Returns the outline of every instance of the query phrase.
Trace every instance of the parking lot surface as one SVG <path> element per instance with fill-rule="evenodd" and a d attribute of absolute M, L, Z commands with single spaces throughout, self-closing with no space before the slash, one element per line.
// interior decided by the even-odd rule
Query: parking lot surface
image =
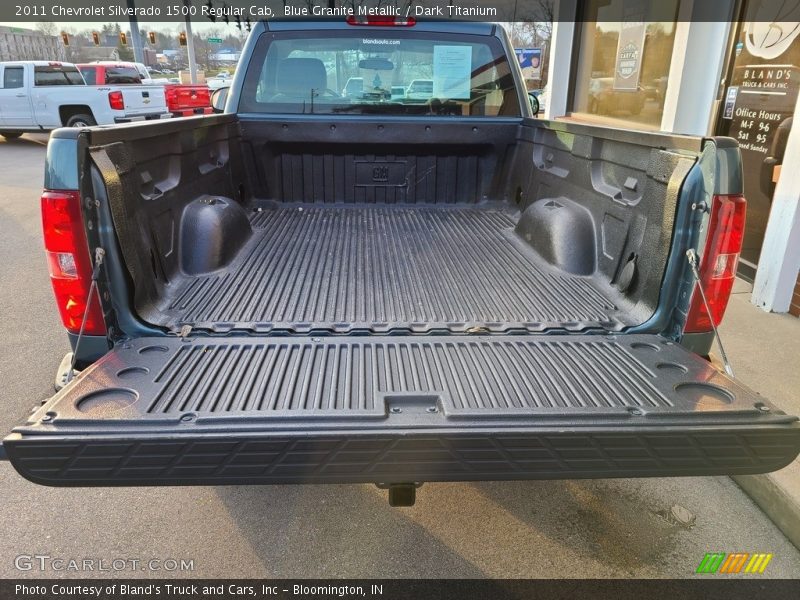
<path fill-rule="evenodd" d="M 135 571 L 120 571 L 119 576 L 235 577 L 692 577 L 705 552 L 768 552 L 775 555 L 762 577 L 796 577 L 800 571 L 800 553 L 730 478 L 722 477 L 664 479 L 427 484 L 419 490 L 416 507 L 400 509 L 389 508 L 385 492 L 368 485 L 334 486 L 245 486 L 178 488 L 121 488 L 55 489 L 35 485 L 19 477 L 7 463 L 0 463 L 0 537 L 0 577 L 57 577 L 109 576 L 114 572 L 41 571 L 23 557 L 37 555 L 80 560 L 134 559 L 140 561 Z M 0 300 L 3 319 L 0 348 L 3 382 L 0 392 L 0 431 L 7 432 L 52 392 L 55 369 L 69 347 L 52 300 L 42 247 L 38 204 L 47 136 L 37 135 L 0 143 Z M 170 570 L 173 561 L 191 561 L 191 570 Z"/>

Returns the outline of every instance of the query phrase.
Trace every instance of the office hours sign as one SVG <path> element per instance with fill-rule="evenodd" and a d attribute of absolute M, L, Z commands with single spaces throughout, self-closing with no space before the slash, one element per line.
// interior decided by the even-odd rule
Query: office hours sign
<path fill-rule="evenodd" d="M 772 196 L 781 172 L 785 148 L 793 123 L 793 114 L 800 87 L 800 0 L 745 0 L 744 16 L 734 48 L 723 104 L 716 133 L 736 139 L 740 145 L 744 174 L 744 190 L 748 203 L 748 213 L 738 274 L 750 278 L 754 277 L 771 209 Z"/>
<path fill-rule="evenodd" d="M 772 144 L 777 130 L 788 118 L 792 117 L 800 84 L 800 41 L 797 35 L 800 31 L 800 22 L 793 28 L 787 28 L 796 34 L 789 34 L 766 45 L 764 40 L 770 35 L 772 30 L 763 28 L 763 23 L 745 22 L 734 60 L 734 65 L 722 112 L 722 120 L 729 120 L 726 134 L 737 139 L 742 150 L 755 152 L 761 155 L 773 153 Z"/>

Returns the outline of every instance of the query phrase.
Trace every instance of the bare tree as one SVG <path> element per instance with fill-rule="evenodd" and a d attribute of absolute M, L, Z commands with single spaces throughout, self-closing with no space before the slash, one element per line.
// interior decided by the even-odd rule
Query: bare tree
<path fill-rule="evenodd" d="M 209 38 L 221 38 L 222 36 L 220 29 L 216 27 L 212 27 L 201 35 L 194 33 L 194 43 L 196 56 L 198 61 L 205 69 L 209 69 L 213 68 L 214 56 L 221 47 L 217 44 L 213 44 L 208 41 Z"/>
<path fill-rule="evenodd" d="M 35 29 L 39 33 L 50 36 L 54 36 L 58 34 L 58 31 L 55 23 L 51 21 L 41 21 L 36 24 Z"/>
<path fill-rule="evenodd" d="M 519 48 L 534 47 L 542 49 L 541 66 L 541 80 L 536 85 L 543 88 L 548 81 L 549 61 L 551 40 L 555 15 L 555 7 L 557 0 L 537 0 L 529 2 L 519 3 L 514 22 L 506 24 L 513 46 Z"/>

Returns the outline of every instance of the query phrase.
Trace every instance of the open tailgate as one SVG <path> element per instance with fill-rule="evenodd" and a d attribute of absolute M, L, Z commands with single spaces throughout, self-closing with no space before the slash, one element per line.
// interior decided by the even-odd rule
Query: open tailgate
<path fill-rule="evenodd" d="M 788 415 L 678 345 L 654 335 L 448 336 L 143 338 L 120 344 L 45 404 L 3 442 L 17 471 L 37 483 L 57 485 L 117 485 L 366 482 L 395 482 L 729 474 L 768 472 L 785 466 L 800 453 L 800 429 L 796 417 Z"/>

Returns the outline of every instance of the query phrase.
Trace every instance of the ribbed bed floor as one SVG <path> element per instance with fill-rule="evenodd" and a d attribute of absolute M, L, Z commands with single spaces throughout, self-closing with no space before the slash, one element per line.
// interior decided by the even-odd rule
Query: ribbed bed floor
<path fill-rule="evenodd" d="M 514 234 L 515 214 L 499 208 L 459 208 L 379 206 L 327 207 L 296 205 L 253 212 L 252 219 L 254 235 L 228 268 L 207 276 L 187 278 L 149 321 L 175 327 L 190 323 L 193 327 L 223 331 L 232 329 L 305 331 L 326 330 L 337 332 L 407 330 L 488 331 L 603 328 L 616 329 L 627 324 L 614 303 L 598 291 L 589 278 L 568 275 L 551 268 Z"/>

